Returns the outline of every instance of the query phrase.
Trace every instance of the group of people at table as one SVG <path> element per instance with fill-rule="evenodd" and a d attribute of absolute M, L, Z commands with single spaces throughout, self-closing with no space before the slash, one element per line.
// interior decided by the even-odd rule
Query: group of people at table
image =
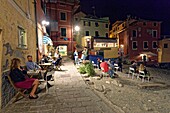
<path fill-rule="evenodd" d="M 13 58 L 11 62 L 10 69 L 10 77 L 14 84 L 17 88 L 30 89 L 32 88 L 31 93 L 30 91 L 29 98 L 32 99 L 37 99 L 38 97 L 39 96 L 35 94 L 37 89 L 39 85 L 40 84 L 38 79 L 36 78 L 34 78 L 27 76 L 27 72 L 32 71 L 34 71 L 39 70 L 39 71 L 43 70 L 43 67 L 40 66 L 42 63 L 39 65 L 37 63 L 33 62 L 32 57 L 33 56 L 29 55 L 27 57 L 28 62 L 27 60 L 26 65 L 26 69 L 24 69 L 21 65 L 21 60 L 18 58 Z M 51 66 L 54 66 L 55 69 L 55 66 L 59 65 L 59 61 L 60 63 L 62 59 L 60 55 L 58 53 L 57 59 L 55 56 L 52 61 Z M 47 58 L 44 54 L 43 57 L 41 61 L 44 63 L 48 63 L 48 56 Z M 48 87 L 52 86 L 47 82 Z M 45 78 L 46 74 L 45 76 L 44 74 L 44 80 Z M 38 75 L 41 76 L 41 74 Z M 52 74 L 51 77 L 52 79 Z"/>

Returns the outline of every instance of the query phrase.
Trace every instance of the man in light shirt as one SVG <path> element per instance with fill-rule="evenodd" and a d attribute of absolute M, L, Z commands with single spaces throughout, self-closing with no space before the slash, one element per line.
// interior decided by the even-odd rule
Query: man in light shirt
<path fill-rule="evenodd" d="M 30 55 L 27 56 L 28 62 L 26 62 L 26 66 L 28 71 L 31 70 L 40 70 L 41 68 L 39 65 L 32 61 L 32 56 Z"/>

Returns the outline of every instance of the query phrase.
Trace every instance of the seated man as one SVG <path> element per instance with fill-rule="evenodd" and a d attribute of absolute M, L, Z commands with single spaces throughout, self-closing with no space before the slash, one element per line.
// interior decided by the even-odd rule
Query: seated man
<path fill-rule="evenodd" d="M 108 73 L 111 78 L 114 78 L 114 71 L 110 68 L 109 67 L 107 63 L 107 61 L 106 63 L 105 61 L 101 63 L 100 66 L 103 72 Z"/>
<path fill-rule="evenodd" d="M 41 60 L 43 63 L 48 63 L 48 57 L 45 55 L 44 54 Z"/>
<path fill-rule="evenodd" d="M 41 68 L 39 65 L 32 61 L 32 56 L 30 55 L 27 56 L 28 62 L 26 62 L 26 66 L 28 71 L 31 70 L 40 70 Z"/>

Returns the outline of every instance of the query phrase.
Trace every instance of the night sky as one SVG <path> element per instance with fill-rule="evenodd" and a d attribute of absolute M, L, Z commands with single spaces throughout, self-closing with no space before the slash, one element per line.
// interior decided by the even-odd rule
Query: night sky
<path fill-rule="evenodd" d="M 106 16 L 110 17 L 110 20 L 111 24 L 115 22 L 117 20 L 125 20 L 127 16 L 128 15 L 132 15 L 130 16 L 139 18 L 143 19 L 150 20 L 162 21 L 162 33 L 160 34 L 165 35 L 170 35 L 170 0 L 80 0 L 81 6 L 81 10 L 89 14 L 93 14 L 93 12 L 92 7 L 95 6 L 96 14 L 98 17 L 102 17 Z"/>

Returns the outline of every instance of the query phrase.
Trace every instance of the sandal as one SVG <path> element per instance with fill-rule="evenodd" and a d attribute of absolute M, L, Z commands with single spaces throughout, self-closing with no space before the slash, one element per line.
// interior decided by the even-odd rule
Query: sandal
<path fill-rule="evenodd" d="M 29 99 L 37 99 L 39 97 L 37 95 L 33 96 L 29 95 Z"/>

